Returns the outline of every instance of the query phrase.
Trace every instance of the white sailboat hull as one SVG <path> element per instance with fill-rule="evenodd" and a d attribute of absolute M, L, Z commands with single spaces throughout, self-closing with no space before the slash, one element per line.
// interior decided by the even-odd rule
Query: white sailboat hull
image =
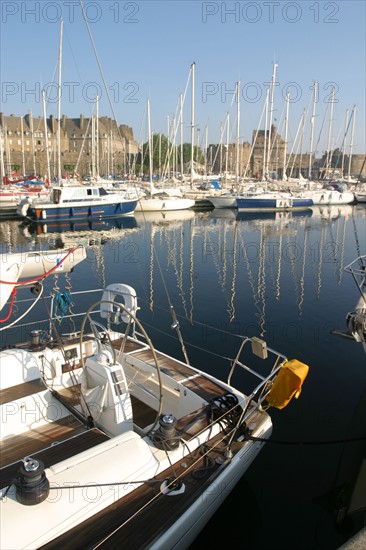
<path fill-rule="evenodd" d="M 191 208 L 195 203 L 194 199 L 176 198 L 169 197 L 167 198 L 153 198 L 141 199 L 139 200 L 135 209 L 135 212 L 158 211 L 167 211 L 182 210 Z"/>

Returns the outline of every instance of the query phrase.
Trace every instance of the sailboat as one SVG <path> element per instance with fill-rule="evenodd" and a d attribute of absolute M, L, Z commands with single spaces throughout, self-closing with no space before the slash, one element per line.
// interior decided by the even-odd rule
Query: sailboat
<path fill-rule="evenodd" d="M 181 196 L 176 196 L 180 193 L 175 193 L 171 191 L 163 189 L 156 189 L 153 183 L 153 156 L 151 140 L 150 104 L 150 100 L 148 98 L 147 105 L 148 133 L 149 165 L 149 175 L 150 191 L 149 196 L 141 197 L 138 200 L 135 210 L 136 212 L 161 211 L 167 211 L 182 210 L 190 208 L 196 203 L 193 199 L 188 199 Z"/>
<path fill-rule="evenodd" d="M 117 282 L 95 290 L 66 293 L 60 288 L 45 309 L 47 315 L 36 323 L 42 330 L 31 330 L 29 341 L 20 341 L 0 351 L 1 440 L 1 490 L 0 509 L 1 521 L 0 548 L 64 548 L 127 547 L 131 549 L 152 548 L 188 548 L 198 534 L 253 461 L 271 434 L 272 423 L 268 407 L 284 408 L 292 397 L 297 397 L 308 372 L 307 366 L 272 349 L 261 339 L 245 337 L 241 340 L 236 357 L 229 366 L 225 382 L 189 364 L 188 359 L 181 361 L 156 349 L 137 315 L 140 308 L 135 290 L 129 284 Z M 31 305 L 22 317 L 31 311 L 43 289 L 43 278 L 33 283 L 29 280 L 17 285 L 18 290 L 33 288 Z M 58 330 L 60 314 L 65 319 L 81 319 L 76 330 L 66 335 Z M 245 394 L 235 386 L 234 379 L 247 371 L 250 382 Z M 2 330 L 7 331 L 20 321 L 18 312 L 11 311 Z M 78 299 L 85 305 L 86 297 L 91 306 L 74 312 Z M 179 333 L 179 323 L 175 317 L 174 328 Z M 25 333 L 18 325 L 20 335 Z"/>

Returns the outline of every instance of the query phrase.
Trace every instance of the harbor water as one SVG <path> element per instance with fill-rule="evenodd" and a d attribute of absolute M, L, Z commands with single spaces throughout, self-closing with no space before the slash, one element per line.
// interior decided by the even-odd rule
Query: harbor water
<path fill-rule="evenodd" d="M 257 336 L 289 358 L 296 358 L 311 367 L 301 394 L 283 410 L 269 409 L 274 423 L 272 436 L 248 471 L 192 546 L 194 550 L 209 546 L 233 545 L 244 550 L 280 549 L 285 550 L 336 550 L 365 523 L 365 487 L 358 492 L 360 468 L 366 456 L 366 356 L 361 344 L 332 334 L 333 329 L 346 330 L 346 314 L 354 309 L 360 295 L 352 277 L 343 268 L 366 251 L 366 204 L 316 207 L 304 212 L 242 214 L 234 210 L 192 211 L 138 214 L 123 218 L 74 226 L 53 224 L 28 225 L 16 220 L 0 222 L 1 254 L 30 250 L 44 250 L 85 244 L 88 258 L 71 273 L 64 276 L 57 272 L 45 280 L 45 294 L 61 290 L 86 291 L 122 281 L 134 287 L 139 297 L 139 316 L 157 348 L 183 359 L 171 314 L 172 307 L 178 319 L 190 363 L 225 380 L 244 335 Z M 1 347 L 28 337 L 27 328 L 1 332 Z M 70 311 L 86 310 L 94 299 L 85 292 L 78 303 L 70 304 Z M 0 315 L 5 318 L 8 310 L 6 306 Z M 67 321 L 77 325 L 77 316 Z M 211 361 L 202 351 L 209 349 Z"/>

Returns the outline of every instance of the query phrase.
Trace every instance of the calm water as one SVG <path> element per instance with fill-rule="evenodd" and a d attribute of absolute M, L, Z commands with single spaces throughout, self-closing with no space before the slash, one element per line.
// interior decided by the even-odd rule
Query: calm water
<path fill-rule="evenodd" d="M 339 522 L 343 509 L 348 506 L 354 483 L 365 448 L 365 441 L 343 442 L 347 439 L 366 438 L 366 361 L 362 345 L 332 336 L 331 329 L 345 329 L 345 315 L 354 308 L 358 297 L 356 284 L 343 268 L 366 250 L 366 208 L 362 205 L 319 209 L 298 215 L 249 216 L 231 211 L 156 213 L 92 227 L 63 228 L 47 225 L 47 234 L 32 226 L 22 226 L 18 221 L 0 222 L 1 252 L 68 246 L 82 243 L 87 246 L 88 258 L 69 275 L 51 277 L 46 282 L 46 288 L 85 290 L 116 282 L 125 282 L 135 287 L 140 298 L 140 317 L 157 347 L 183 358 L 174 331 L 170 330 L 169 297 L 179 319 L 191 363 L 224 379 L 229 369 L 227 358 L 234 358 L 239 346 L 239 335 L 259 336 L 290 358 L 297 358 L 311 366 L 301 396 L 282 411 L 273 410 L 273 443 L 268 443 L 242 480 L 192 547 L 232 543 L 242 549 L 329 550 L 338 548 L 359 524 L 353 517 Z M 17 340 L 16 330 L 3 337 L 2 345 Z M 202 352 L 203 347 L 210 350 L 209 360 Z M 91 305 L 85 295 L 83 306 Z"/>

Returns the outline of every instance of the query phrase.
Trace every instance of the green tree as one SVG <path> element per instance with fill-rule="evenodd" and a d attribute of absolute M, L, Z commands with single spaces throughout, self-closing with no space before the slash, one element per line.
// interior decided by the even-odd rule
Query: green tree
<path fill-rule="evenodd" d="M 177 170 L 180 171 L 181 163 L 180 157 L 181 149 L 180 144 L 173 147 L 172 143 L 169 143 L 167 137 L 161 134 L 153 134 L 152 139 L 153 161 L 153 171 L 155 174 L 161 172 L 165 169 L 167 169 L 168 159 L 167 151 L 169 146 L 170 158 L 170 167 L 172 167 L 172 161 L 175 148 L 177 163 Z M 147 141 L 143 145 L 142 163 L 144 168 L 144 173 L 149 173 L 149 145 Z M 183 158 L 184 166 L 191 161 L 191 143 L 183 143 Z M 194 153 L 193 157 L 194 161 L 203 164 L 204 160 L 204 155 L 200 147 L 194 145 Z"/>

